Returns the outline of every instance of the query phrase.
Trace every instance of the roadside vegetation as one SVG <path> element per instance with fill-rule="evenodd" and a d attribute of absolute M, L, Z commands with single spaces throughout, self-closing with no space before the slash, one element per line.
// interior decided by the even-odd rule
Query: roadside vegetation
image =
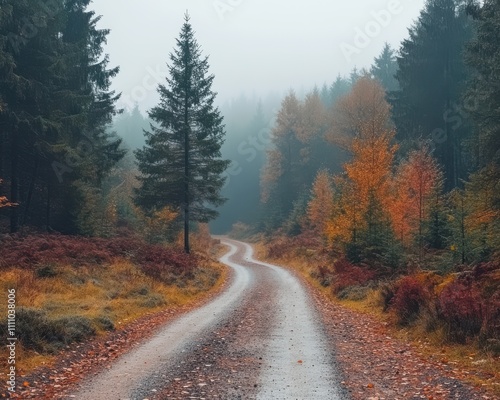
<path fill-rule="evenodd" d="M 151 245 L 134 238 L 99 239 L 56 235 L 41 235 L 22 237 L 9 236 L 0 243 L 0 290 L 7 294 L 9 289 L 16 289 L 16 330 L 18 337 L 16 364 L 21 373 L 25 373 L 37 366 L 50 362 L 58 352 L 73 342 L 81 342 L 117 329 L 121 329 L 146 314 L 151 314 L 167 309 L 174 309 L 200 299 L 220 286 L 226 273 L 223 267 L 212 261 L 209 255 L 212 241 L 206 229 L 192 235 L 195 251 L 190 255 L 185 254 L 180 246 Z M 6 338 L 7 320 L 0 322 L 1 335 Z M 7 316 L 6 303 L 0 306 L 1 315 Z M 0 355 L 1 360 L 7 360 L 6 351 L 2 348 Z"/>
<path fill-rule="evenodd" d="M 448 273 L 438 272 L 432 264 L 426 269 L 420 268 L 405 270 L 380 272 L 363 263 L 354 264 L 343 258 L 336 258 L 314 238 L 302 236 L 293 238 L 282 236 L 270 239 L 255 235 L 244 238 L 254 242 L 260 257 L 274 263 L 292 268 L 304 276 L 313 287 L 324 295 L 326 299 L 356 312 L 374 317 L 390 329 L 397 338 L 414 343 L 414 348 L 426 357 L 478 373 L 463 376 L 477 386 L 484 385 L 500 396 L 499 377 L 500 365 L 499 306 L 500 278 L 499 265 L 492 262 L 480 264 L 470 269 Z M 242 239 L 240 226 L 238 236 Z"/>

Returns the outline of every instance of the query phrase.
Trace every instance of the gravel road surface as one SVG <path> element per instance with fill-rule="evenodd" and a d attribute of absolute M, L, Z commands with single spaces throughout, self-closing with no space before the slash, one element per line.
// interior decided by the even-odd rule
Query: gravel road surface
<path fill-rule="evenodd" d="M 207 399 L 260 399 L 264 400 L 295 399 L 323 399 L 334 400 L 346 398 L 339 386 L 341 380 L 336 371 L 333 354 L 313 302 L 299 280 L 290 272 L 277 266 L 254 260 L 251 246 L 235 241 L 223 239 L 230 251 L 220 260 L 234 270 L 232 282 L 221 295 L 208 304 L 166 325 L 150 340 L 119 359 L 106 371 L 81 383 L 80 389 L 70 397 L 84 400 Z"/>

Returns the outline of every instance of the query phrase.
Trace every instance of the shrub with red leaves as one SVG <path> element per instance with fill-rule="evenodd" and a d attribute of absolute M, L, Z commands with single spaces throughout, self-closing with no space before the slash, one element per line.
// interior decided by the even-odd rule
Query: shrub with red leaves
<path fill-rule="evenodd" d="M 483 303 L 480 292 L 474 285 L 459 280 L 451 283 L 442 291 L 439 297 L 439 310 L 440 314 L 448 328 L 448 332 L 452 339 L 459 342 L 464 342 L 469 337 L 475 336 L 479 334 L 481 329 L 483 317 Z"/>
<path fill-rule="evenodd" d="M 414 276 L 405 276 L 396 283 L 394 295 L 390 303 L 390 307 L 395 313 L 398 318 L 398 322 L 404 326 L 408 325 L 416 319 L 424 308 L 424 307 L 428 306 L 431 299 L 431 295 L 429 289 L 420 281 Z"/>
<path fill-rule="evenodd" d="M 376 273 L 368 269 L 351 264 L 347 259 L 340 259 L 334 263 L 334 270 L 335 274 L 334 281 L 332 288 L 334 294 L 337 294 L 346 288 L 354 286 L 361 286 L 365 285 L 376 278 Z"/>
<path fill-rule="evenodd" d="M 10 236 L 3 239 L 0 243 L 0 270 L 13 267 L 28 269 L 33 269 L 57 263 L 71 265 L 75 267 L 87 265 L 92 266 L 99 265 L 103 267 L 112 263 L 118 259 L 126 259 L 139 266 L 147 275 L 157 279 L 170 280 L 172 276 L 189 279 L 193 278 L 193 271 L 199 260 L 193 255 L 186 255 L 183 251 L 158 245 L 151 245 L 134 238 L 118 238 L 112 239 L 90 238 L 56 235 L 38 235 L 24 237 Z"/>

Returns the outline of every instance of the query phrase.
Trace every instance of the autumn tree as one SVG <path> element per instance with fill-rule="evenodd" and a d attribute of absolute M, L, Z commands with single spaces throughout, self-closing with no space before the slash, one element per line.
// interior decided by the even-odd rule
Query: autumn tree
<path fill-rule="evenodd" d="M 362 217 L 362 210 L 356 196 L 356 189 L 354 183 L 347 179 L 346 174 L 333 177 L 333 190 L 332 211 L 331 216 L 325 221 L 325 232 L 330 242 L 337 244 L 345 248 L 349 243 L 357 243 L 359 240 L 359 233 L 364 227 L 364 221 Z"/>
<path fill-rule="evenodd" d="M 136 203 L 148 213 L 154 213 L 169 206 L 171 210 L 182 212 L 184 227 L 184 248 L 186 253 L 190 253 L 189 235 L 190 221 L 207 222 L 215 218 L 219 214 L 209 206 L 219 206 L 225 201 L 219 194 L 225 180 L 222 174 L 230 163 L 221 159 L 221 149 L 225 134 L 222 116 L 214 104 L 216 95 L 212 90 L 214 75 L 208 75 L 208 59 L 202 57 L 200 47 L 196 40 L 187 14 L 175 50 L 170 55 L 169 76 L 164 84 L 159 85 L 160 104 L 149 111 L 149 116 L 154 122 L 150 131 L 146 133 L 146 145 L 136 152 L 140 174 L 139 179 L 141 186 L 136 192 Z"/>
<path fill-rule="evenodd" d="M 307 134 L 303 132 L 303 127 L 301 119 L 302 111 L 302 105 L 292 90 L 284 99 L 276 119 L 276 124 L 272 131 L 272 147 L 267 153 L 267 161 L 262 173 L 261 188 L 261 201 L 267 205 L 267 214 L 279 212 L 280 216 L 276 219 L 277 227 L 283 222 L 292 208 L 297 195 L 304 190 L 304 166 L 303 159 Z"/>
<path fill-rule="evenodd" d="M 450 194 L 450 199 L 452 222 L 452 233 L 450 247 L 457 256 L 455 260 L 463 264 L 484 262 L 494 257 L 498 259 L 500 255 L 500 184 L 498 167 L 491 165 L 471 175 L 463 190 L 456 190 Z"/>
<path fill-rule="evenodd" d="M 384 208 L 387 202 L 392 165 L 396 148 L 393 144 L 394 133 L 390 121 L 390 108 L 385 99 L 385 92 L 378 82 L 368 77 L 362 77 L 354 86 L 351 92 L 339 100 L 334 111 L 337 118 L 329 139 L 344 146 L 351 153 L 351 161 L 344 164 L 344 175 L 335 179 L 334 209 L 333 216 L 327 223 L 327 234 L 332 240 L 339 239 L 355 261 L 360 258 L 360 252 L 368 251 L 373 253 L 380 252 L 382 244 L 377 241 L 388 229 L 387 216 Z"/>
<path fill-rule="evenodd" d="M 333 199 L 334 195 L 332 185 L 331 177 L 328 171 L 322 170 L 318 172 L 311 191 L 311 199 L 308 204 L 307 211 L 308 220 L 310 225 L 315 232 L 320 235 L 326 235 L 326 224 L 333 214 Z"/>
<path fill-rule="evenodd" d="M 378 82 L 368 76 L 364 76 L 358 80 L 352 90 L 338 100 L 328 117 L 328 132 L 326 136 L 327 140 L 349 151 L 351 150 L 352 142 L 355 137 L 368 132 L 365 128 L 371 124 L 370 129 L 374 132 L 379 132 L 391 129 L 391 109 L 385 98 L 385 92 Z"/>
<path fill-rule="evenodd" d="M 422 253 L 424 241 L 424 228 L 431 223 L 430 219 L 435 203 L 440 201 L 443 178 L 441 170 L 436 160 L 432 155 L 430 149 L 427 145 L 423 145 L 420 149 L 410 152 L 407 158 L 399 166 L 395 178 L 392 192 L 394 197 L 388 203 L 391 214 L 392 224 L 397 238 L 401 240 L 407 247 L 411 245 L 413 241 L 417 242 L 420 256 Z M 432 221 L 437 225 L 440 221 Z"/>
<path fill-rule="evenodd" d="M 306 95 L 304 100 L 300 101 L 293 91 L 286 96 L 277 115 L 276 124 L 272 132 L 272 147 L 267 153 L 267 161 L 262 174 L 262 200 L 266 209 L 265 219 L 272 218 L 276 221 L 275 228 L 280 226 L 283 222 L 289 218 L 293 209 L 300 209 L 299 204 L 305 204 L 301 199 L 307 199 L 311 183 L 320 169 L 328 169 L 335 172 L 339 171 L 345 156 L 338 148 L 328 143 L 325 138 L 327 130 L 327 112 L 321 98 L 320 92 L 316 89 Z"/>

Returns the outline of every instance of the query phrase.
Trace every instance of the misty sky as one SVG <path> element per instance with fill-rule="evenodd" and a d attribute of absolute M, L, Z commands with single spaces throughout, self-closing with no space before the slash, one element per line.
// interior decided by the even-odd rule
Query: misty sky
<path fill-rule="evenodd" d="M 407 37 L 407 29 L 415 21 L 424 5 L 425 0 L 366 0 L 344 1 L 310 0 L 306 1 L 290 0 L 139 0 L 103 1 L 94 1 L 90 7 L 103 16 L 99 26 L 111 29 L 106 50 L 110 54 L 112 66 L 119 65 L 122 70 L 114 82 L 114 88 L 124 94 L 121 106 L 128 107 L 137 101 L 143 111 L 157 104 L 156 84 L 166 75 L 166 63 L 180 31 L 185 11 L 189 10 L 193 27 L 204 54 L 210 56 L 210 72 L 216 75 L 214 88 L 218 93 L 220 102 L 239 96 L 243 92 L 247 95 L 265 95 L 270 92 L 281 93 L 292 87 L 299 91 L 334 80 L 338 74 L 346 75 L 355 67 L 368 67 L 380 52 L 385 40 L 398 49 L 400 41 Z M 355 43 L 357 29 L 368 32 L 371 37 L 366 36 Z"/>

